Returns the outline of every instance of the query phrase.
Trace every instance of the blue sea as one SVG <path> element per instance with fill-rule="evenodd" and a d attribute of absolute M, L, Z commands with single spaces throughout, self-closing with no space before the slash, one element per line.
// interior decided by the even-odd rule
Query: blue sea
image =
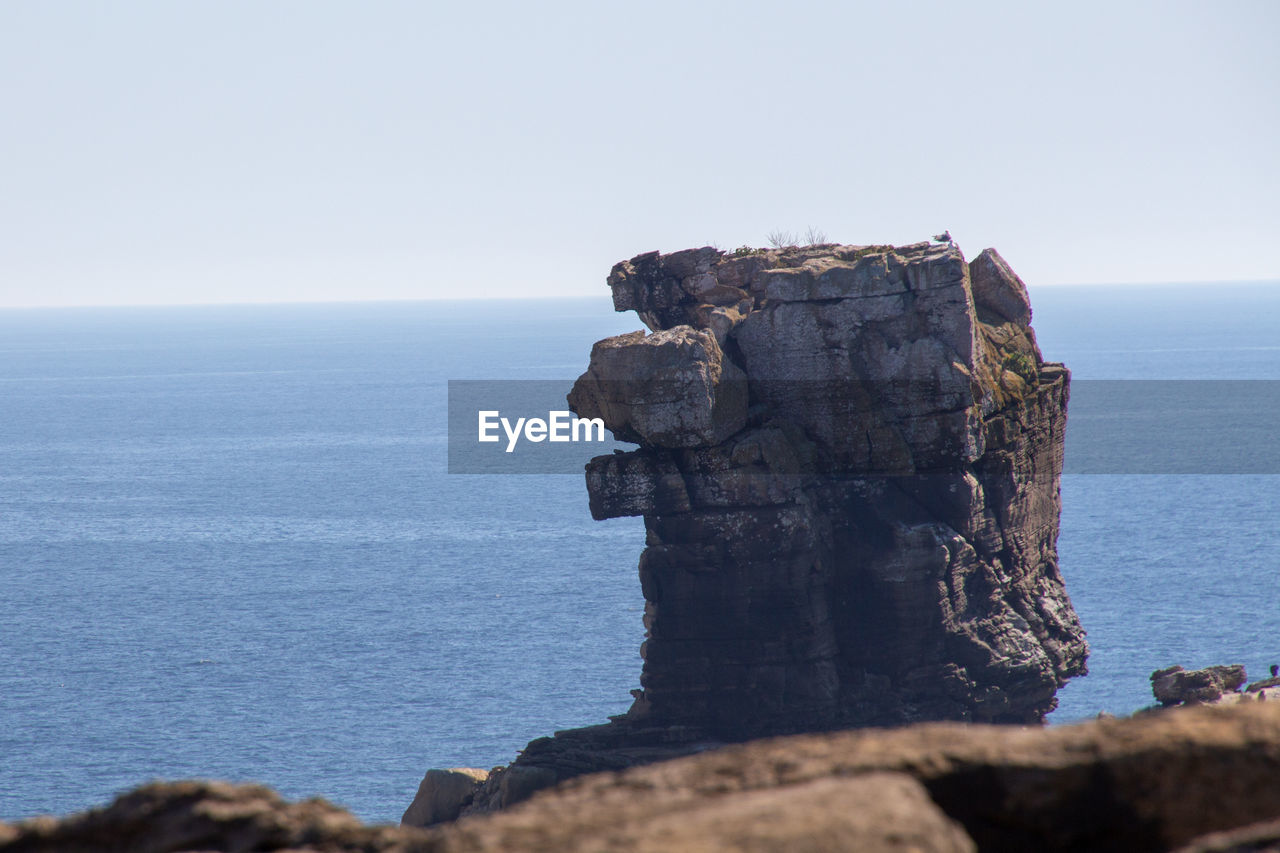
<path fill-rule="evenodd" d="M 203 777 L 262 781 L 291 798 L 322 795 L 370 821 L 397 822 L 426 768 L 505 764 L 532 738 L 623 713 L 639 680 L 642 600 L 635 566 L 645 538 L 639 518 L 592 522 L 581 475 L 461 475 L 446 471 L 446 382 L 459 379 L 573 379 L 598 338 L 641 327 L 633 315 L 617 315 L 606 296 L 584 300 L 5 310 L 0 318 L 0 820 L 83 810 L 152 778 Z M 1060 553 L 1063 575 L 1092 645 L 1091 674 L 1062 689 L 1055 724 L 1149 705 L 1149 672 L 1170 664 L 1244 663 L 1255 678 L 1280 659 L 1280 475 L 1066 475 Z M 1078 379 L 1280 379 L 1280 283 L 1044 288 L 1034 291 L 1035 325 L 1046 358 L 1067 362 Z"/>

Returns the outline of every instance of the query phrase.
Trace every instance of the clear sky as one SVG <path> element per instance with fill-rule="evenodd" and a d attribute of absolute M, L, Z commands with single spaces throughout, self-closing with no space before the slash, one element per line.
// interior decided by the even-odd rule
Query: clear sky
<path fill-rule="evenodd" d="M 1280 2 L 835 2 L 404 2 L 305 0 L 181 0 L 0 2 L 0 306 L 601 294 L 611 264 L 645 250 L 765 244 L 770 230 L 815 227 L 841 243 L 913 242 L 948 227 L 969 256 L 995 245 L 1030 284 L 1280 278 Z"/>

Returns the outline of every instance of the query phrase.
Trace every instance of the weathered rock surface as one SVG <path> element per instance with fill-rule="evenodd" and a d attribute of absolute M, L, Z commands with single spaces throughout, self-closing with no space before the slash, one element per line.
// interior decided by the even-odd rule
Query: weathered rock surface
<path fill-rule="evenodd" d="M 603 418 L 618 439 L 660 447 L 694 447 L 718 443 L 741 429 L 746 419 L 747 389 L 743 372 L 724 358 L 714 333 L 681 326 L 649 335 L 639 332 L 599 341 L 592 350 L 590 372 L 579 381 L 569 398 L 570 405 L 583 417 Z"/>
<path fill-rule="evenodd" d="M 254 851 L 301 850 L 322 852 L 365 851 L 376 853 L 426 853 L 439 848 L 423 830 L 385 826 L 366 826 L 347 811 L 319 799 L 289 804 L 271 789 L 255 785 L 234 785 L 222 782 L 186 781 L 148 784 L 118 797 L 110 806 L 57 820 L 48 816 L 10 826 L 0 823 L 0 849 L 7 853 L 166 853 L 170 851 Z"/>
<path fill-rule="evenodd" d="M 622 772 L 581 777 L 485 820 L 464 820 L 444 830 L 452 850 L 637 850 L 718 848 L 699 831 L 701 809 L 728 809 L 737 797 L 791 789 L 797 793 L 820 781 L 875 778 L 883 786 L 886 774 L 902 774 L 922 784 L 934 806 L 963 827 L 980 850 L 1159 851 L 1190 843 L 1206 834 L 1280 817 L 1280 703 L 1248 703 L 1235 706 L 1176 709 L 1122 720 L 1105 720 L 1058 728 L 925 724 L 891 730 L 853 730 L 759 741 Z M 890 835 L 842 836 L 840 844 L 824 847 L 800 830 L 794 846 L 743 845 L 742 849 L 822 850 L 827 849 L 903 850 L 908 844 Z M 824 803 L 807 808 L 799 795 L 791 802 L 799 825 L 813 825 L 815 834 L 838 820 Z M 881 801 L 852 794 L 831 805 L 841 812 L 880 808 Z M 767 817 L 754 822 L 744 813 L 739 827 L 744 837 L 768 832 Z M 681 826 L 685 817 L 690 835 L 657 836 L 649 828 Z M 945 835 L 923 849 L 945 849 Z M 898 824 L 899 833 L 909 831 L 916 817 Z"/>
<path fill-rule="evenodd" d="M 350 815 L 321 801 L 289 805 L 261 787 L 200 783 L 150 785 L 124 796 L 103 811 L 0 827 L 0 851 L 334 850 L 463 853 L 579 851 L 1008 851 L 1234 851 L 1276 849 L 1280 831 L 1280 703 L 1250 702 L 1228 707 L 1177 708 L 1133 717 L 1054 728 L 933 723 L 888 730 L 868 729 L 801 735 L 742 744 L 629 770 L 579 777 L 509 809 L 427 830 L 360 826 Z"/>
<path fill-rule="evenodd" d="M 1280 687 L 1280 677 L 1272 676 L 1249 684 L 1246 688 L 1246 692 L 1252 693 L 1262 691 L 1267 689 Z"/>
<path fill-rule="evenodd" d="M 419 786 L 416 796 L 401 818 L 401 826 L 423 827 L 457 819 L 465 806 L 469 805 L 475 793 L 489 776 L 489 771 L 475 768 L 429 769 Z"/>
<path fill-rule="evenodd" d="M 1012 270 L 1004 259 L 993 249 L 988 249 L 979 255 L 969 266 L 975 303 L 980 321 L 998 325 L 1004 322 L 1011 322 L 1020 327 L 1030 326 L 1032 314 L 1028 292 L 1024 283 Z"/>
<path fill-rule="evenodd" d="M 1243 664 L 1233 664 L 1188 671 L 1177 665 L 1153 672 L 1150 678 L 1154 695 L 1162 707 L 1186 705 L 1215 705 L 1220 706 L 1253 702 L 1280 701 L 1280 677 L 1271 677 L 1248 684 L 1243 691 L 1239 688 L 1248 680 Z"/>
<path fill-rule="evenodd" d="M 1057 567 L 1059 492 L 1069 375 L 1061 365 L 1044 362 L 1035 341 L 1026 287 L 993 249 L 968 264 L 954 245 L 829 246 L 727 254 L 711 248 L 641 255 L 616 265 L 609 278 L 617 310 L 636 310 L 651 330 L 600 341 L 568 401 L 581 416 L 600 417 L 617 436 L 640 443 L 640 450 L 593 459 L 586 474 L 594 516 L 644 515 L 648 541 L 638 567 L 646 603 L 643 685 L 627 722 L 650 727 L 683 727 L 693 738 L 733 740 L 780 733 L 927 720 L 1037 722 L 1056 705 L 1055 692 L 1068 678 L 1085 672 L 1086 644 Z"/>
<path fill-rule="evenodd" d="M 1178 665 L 1155 671 L 1150 677 L 1154 696 L 1163 706 L 1209 703 L 1220 701 L 1228 694 L 1234 694 L 1247 680 L 1245 668 L 1241 663 L 1189 671 Z"/>
<path fill-rule="evenodd" d="M 484 819 L 463 821 L 442 831 L 445 851 L 616 851 L 733 853 L 737 851 L 812 851 L 916 851 L 934 853 L 970 853 L 978 848 L 960 825 L 937 807 L 922 784 L 907 774 L 871 772 L 848 777 L 830 775 L 785 786 L 748 787 L 731 784 L 718 793 L 696 782 L 676 793 L 664 782 L 638 776 L 615 789 L 609 782 L 551 802 L 540 798 L 523 808 Z"/>

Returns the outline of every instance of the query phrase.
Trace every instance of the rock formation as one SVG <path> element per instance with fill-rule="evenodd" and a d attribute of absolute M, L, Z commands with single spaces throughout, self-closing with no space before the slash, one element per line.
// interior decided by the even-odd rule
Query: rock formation
<path fill-rule="evenodd" d="M 1273 676 L 1249 684 L 1246 688 L 1246 692 L 1251 693 L 1259 693 L 1271 689 L 1280 688 L 1280 677 Z"/>
<path fill-rule="evenodd" d="M 646 609 L 643 677 L 629 719 L 651 726 L 683 727 L 693 736 L 732 740 L 797 731 L 927 720 L 1037 722 L 1056 705 L 1055 692 L 1069 677 L 1084 673 L 1087 646 L 1057 569 L 1056 542 L 1069 373 L 1061 364 L 1045 363 L 1035 342 L 1026 287 L 993 249 L 968 263 L 954 245 L 836 246 L 726 252 L 711 248 L 640 255 L 615 266 L 609 278 L 616 310 L 635 310 L 650 329 L 600 341 L 568 401 L 584 417 L 601 417 L 618 438 L 639 443 L 639 450 L 593 459 L 586 471 L 591 510 L 596 518 L 643 514 L 648 538 L 639 568 Z"/>
<path fill-rule="evenodd" d="M 62 819 L 45 818 L 0 828 L 0 853 L 49 853 L 76 850 L 366 851 L 373 853 L 448 853 L 618 851 L 986 851 L 1249 851 L 1280 850 L 1280 702 L 1250 702 L 1230 707 L 1177 708 L 1123 720 L 1106 720 L 1056 728 L 966 725 L 931 723 L 891 730 L 867 729 L 769 739 L 621 772 L 581 777 L 501 812 L 428 830 L 362 826 L 349 815 L 321 801 L 288 804 L 262 788 L 211 783 L 154 784 L 124 795 L 105 809 Z"/>
<path fill-rule="evenodd" d="M 475 791 L 488 777 L 489 771 L 475 768 L 428 769 L 411 804 L 402 816 L 401 826 L 422 827 L 457 820 L 464 806 L 470 803 Z"/>
<path fill-rule="evenodd" d="M 1280 705 L 1249 703 L 1237 706 L 1175 709 L 1137 717 L 1050 728 L 932 723 L 890 730 L 866 729 L 763 740 L 631 770 L 580 778 L 487 819 L 460 822 L 443 833 L 458 850 L 868 850 L 1163 851 L 1189 844 L 1202 835 L 1280 818 Z M 955 842 L 956 823 L 965 831 L 964 847 Z M 877 812 L 895 816 L 892 821 L 876 822 Z"/>
<path fill-rule="evenodd" d="M 1178 665 L 1155 671 L 1150 676 L 1154 697 L 1164 706 L 1207 703 L 1221 700 L 1225 694 L 1234 694 L 1247 680 L 1245 667 L 1241 663 L 1189 671 Z"/>
<path fill-rule="evenodd" d="M 366 826 L 348 812 L 319 798 L 290 804 L 273 791 L 260 785 L 237 785 L 207 780 L 148 784 L 121 795 L 107 807 L 63 818 L 40 817 L 14 825 L 0 824 L 0 849 L 6 853 L 57 853 L 111 851 L 123 853 L 167 853 L 171 851 L 296 851 L 406 853 L 436 849 L 421 830 L 384 826 Z"/>
<path fill-rule="evenodd" d="M 1226 705 L 1246 701 L 1263 701 L 1280 699 L 1280 677 L 1275 676 L 1251 683 L 1243 691 L 1239 690 L 1248 680 L 1244 664 L 1214 666 L 1189 671 L 1178 665 L 1155 671 L 1150 676 L 1154 696 L 1162 707 L 1205 704 Z"/>
<path fill-rule="evenodd" d="M 638 567 L 645 604 L 642 685 L 629 712 L 605 725 L 564 731 L 532 741 L 512 765 L 498 769 L 460 800 L 463 817 L 507 807 L 540 789 L 583 773 L 632 767 L 766 735 L 931 720 L 1026 723 L 1043 721 L 1065 679 L 1086 672 L 1087 645 L 1058 570 L 1056 550 L 1069 371 L 1046 361 L 1036 346 L 1027 289 L 996 251 L 987 249 L 970 264 L 953 244 L 898 246 L 834 246 L 725 252 L 711 248 L 641 255 L 616 265 L 608 278 L 617 310 L 635 310 L 650 329 L 601 340 L 567 399 L 579 416 L 602 418 L 618 438 L 639 443 L 639 450 L 592 459 L 585 471 L 591 510 L 596 519 L 643 514 L 648 538 Z"/>

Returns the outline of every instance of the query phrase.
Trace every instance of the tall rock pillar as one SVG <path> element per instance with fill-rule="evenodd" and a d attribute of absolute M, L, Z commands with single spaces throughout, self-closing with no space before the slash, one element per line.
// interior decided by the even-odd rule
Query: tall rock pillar
<path fill-rule="evenodd" d="M 582 417 L 601 417 L 618 438 L 639 443 L 639 450 L 592 459 L 586 477 L 594 517 L 644 515 L 647 540 L 639 565 L 647 631 L 641 687 L 629 718 L 647 725 L 686 726 L 727 739 L 845 726 L 939 719 L 1036 722 L 1056 706 L 1055 692 L 1069 677 L 1086 672 L 1087 643 L 1058 571 L 1056 547 L 1069 372 L 1043 360 L 1035 340 L 1026 288 L 994 249 L 968 263 L 955 246 L 923 243 L 903 247 L 838 245 L 725 253 L 711 248 L 641 255 L 616 265 L 609 278 L 617 310 L 635 310 L 650 329 L 598 342 L 568 401 Z"/>

